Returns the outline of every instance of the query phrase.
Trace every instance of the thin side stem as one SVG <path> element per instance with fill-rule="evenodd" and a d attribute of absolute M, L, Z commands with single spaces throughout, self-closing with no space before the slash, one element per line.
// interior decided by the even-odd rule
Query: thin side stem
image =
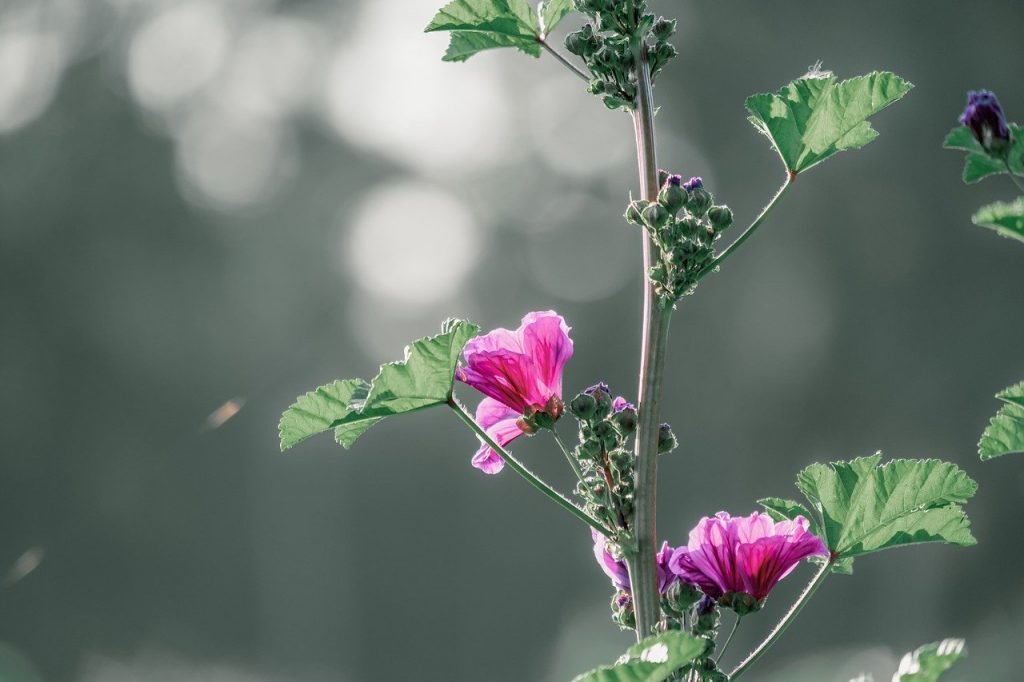
<path fill-rule="evenodd" d="M 550 429 L 554 439 L 567 460 L 570 466 L 573 470 L 578 480 L 582 483 L 583 481 L 583 477 L 582 472 L 577 461 L 571 454 L 561 437 L 554 429 Z"/>
<path fill-rule="evenodd" d="M 796 179 L 796 173 L 789 173 L 786 182 L 778 191 L 753 222 L 735 241 L 705 267 L 697 276 L 697 282 L 715 270 L 751 236 L 763 223 L 782 198 L 786 195 Z"/>
<path fill-rule="evenodd" d="M 564 56 L 554 48 L 543 38 L 538 37 L 538 42 L 542 48 L 554 57 L 563 65 L 580 78 L 589 84 L 591 77 L 578 67 L 571 62 Z"/>
<path fill-rule="evenodd" d="M 451 398 L 448 404 L 462 421 L 473 430 L 482 441 L 497 452 L 507 466 L 518 474 L 540 492 L 573 515 L 605 536 L 609 537 L 609 531 L 598 521 L 586 513 L 530 471 L 492 438 L 485 431 L 456 399 Z"/>
<path fill-rule="evenodd" d="M 742 616 L 737 616 L 731 631 L 722 647 L 716 660 L 716 663 L 720 664 L 743 619 Z"/>
<path fill-rule="evenodd" d="M 648 276 L 657 248 L 647 233 L 643 231 L 644 290 L 642 344 L 638 396 L 638 426 L 636 434 L 637 463 L 636 467 L 635 520 L 636 554 L 628 564 L 636 613 L 638 641 L 650 635 L 660 619 L 660 601 L 655 562 L 657 530 L 656 523 L 658 446 L 661 388 L 664 369 L 671 308 L 662 305 Z M 636 139 L 641 195 L 645 200 L 656 201 L 659 189 L 656 151 L 653 94 L 646 46 L 638 41 L 634 51 L 637 68 L 637 108 L 633 115 Z"/>
<path fill-rule="evenodd" d="M 1011 180 L 1018 189 L 1022 192 L 1024 192 L 1024 185 L 1016 175 L 1010 167 L 1008 159 L 1004 159 L 1004 164 Z"/>
<path fill-rule="evenodd" d="M 821 568 L 790 609 L 768 636 L 747 658 L 743 660 L 729 676 L 730 681 L 734 681 L 764 654 L 782 635 L 795 619 L 829 574 L 833 565 L 833 560 L 829 559 Z"/>

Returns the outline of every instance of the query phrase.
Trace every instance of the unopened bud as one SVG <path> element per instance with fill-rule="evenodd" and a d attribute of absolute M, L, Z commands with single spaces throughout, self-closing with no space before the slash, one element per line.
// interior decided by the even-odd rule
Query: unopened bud
<path fill-rule="evenodd" d="M 570 402 L 569 409 L 574 416 L 583 421 L 587 421 L 594 416 L 597 406 L 597 401 L 593 395 L 583 392 L 574 397 Z"/>
<path fill-rule="evenodd" d="M 590 94 L 600 95 L 606 92 L 606 84 L 604 80 L 597 78 L 590 80 L 590 82 L 587 89 Z"/>
<path fill-rule="evenodd" d="M 594 416 L 597 419 L 604 419 L 610 414 L 613 404 L 613 399 L 607 385 L 603 383 L 599 383 L 586 389 L 584 393 L 594 399 L 595 403 Z M 594 426 L 596 436 L 598 425 Z"/>
<path fill-rule="evenodd" d="M 663 597 L 663 604 L 670 613 L 683 614 L 701 599 L 703 593 L 695 586 L 682 580 L 674 580 L 667 588 Z"/>
<path fill-rule="evenodd" d="M 741 592 L 736 593 L 726 593 L 719 602 L 733 610 L 737 615 L 741 617 L 760 610 L 762 604 L 752 595 Z"/>
<path fill-rule="evenodd" d="M 676 32 L 677 22 L 674 20 L 669 20 L 661 16 L 654 24 L 652 28 L 652 33 L 657 41 L 663 41 L 667 40 Z"/>
<path fill-rule="evenodd" d="M 613 414 L 611 418 L 617 429 L 624 435 L 632 434 L 637 428 L 637 410 L 631 406 L 627 406 Z"/>
<path fill-rule="evenodd" d="M 661 424 L 659 428 L 658 439 L 658 454 L 666 454 L 672 451 L 678 446 L 678 442 L 669 424 Z"/>
<path fill-rule="evenodd" d="M 663 185 L 659 195 L 659 202 L 667 209 L 670 214 L 674 215 L 679 212 L 687 202 L 688 198 L 688 194 L 686 190 L 681 187 L 682 181 L 679 175 L 674 175 L 669 177 Z"/>
<path fill-rule="evenodd" d="M 706 213 L 712 204 L 712 196 L 701 186 L 696 187 L 689 191 L 689 196 L 687 204 L 688 210 L 696 216 L 701 217 Z"/>
<path fill-rule="evenodd" d="M 630 203 L 625 214 L 625 218 L 629 223 L 640 224 L 642 221 L 642 212 L 649 204 L 649 202 L 642 200 L 635 200 Z"/>
<path fill-rule="evenodd" d="M 721 206 L 714 206 L 709 209 L 708 214 L 708 218 L 715 230 L 720 231 L 729 228 L 733 222 L 733 214 L 731 210 L 728 206 L 723 205 Z"/>
<path fill-rule="evenodd" d="M 652 203 L 643 210 L 642 217 L 645 224 L 654 229 L 661 228 L 668 222 L 671 217 L 668 210 L 660 203 Z"/>

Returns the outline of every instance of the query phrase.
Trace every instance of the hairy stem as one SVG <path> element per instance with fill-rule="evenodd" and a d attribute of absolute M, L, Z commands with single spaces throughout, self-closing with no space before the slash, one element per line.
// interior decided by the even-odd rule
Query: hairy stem
<path fill-rule="evenodd" d="M 790 172 L 785 183 L 778 191 L 753 222 L 741 235 L 699 273 L 697 277 L 698 281 L 715 270 L 751 236 L 763 223 L 772 211 L 789 190 L 797 177 L 795 173 Z"/>
<path fill-rule="evenodd" d="M 578 479 L 582 484 L 583 480 L 582 472 L 578 463 L 572 455 L 564 442 L 558 433 L 554 429 L 550 429 L 553 437 Z"/>
<path fill-rule="evenodd" d="M 1024 186 L 1018 178 L 1010 166 L 1008 159 L 1004 159 L 1004 166 L 1005 166 L 1010 178 L 1013 183 L 1020 191 L 1024 192 Z"/>
<path fill-rule="evenodd" d="M 541 47 L 558 60 L 561 64 L 567 68 L 580 78 L 589 84 L 591 78 L 582 70 L 572 63 L 564 56 L 549 44 L 544 38 L 538 37 L 538 42 Z"/>
<path fill-rule="evenodd" d="M 644 291 L 642 343 L 638 396 L 638 426 L 636 434 L 637 463 L 636 468 L 635 519 L 636 554 L 628 564 L 636 615 L 638 640 L 650 635 L 660 619 L 660 603 L 655 562 L 657 532 L 656 522 L 658 445 L 661 388 L 665 359 L 671 307 L 663 306 L 648 276 L 657 248 L 648 234 L 643 230 Z M 659 189 L 652 86 L 646 48 L 641 42 L 635 47 L 635 62 L 637 66 L 637 109 L 633 114 L 642 198 L 656 202 Z"/>
<path fill-rule="evenodd" d="M 737 666 L 729 676 L 730 681 L 734 681 L 763 655 L 782 635 L 795 619 L 829 574 L 832 568 L 834 559 L 830 559 L 824 563 L 819 571 L 810 582 L 790 609 L 762 643 Z"/>
<path fill-rule="evenodd" d="M 492 438 L 485 431 L 459 402 L 452 397 L 448 403 L 455 413 L 466 425 L 470 427 L 482 441 L 497 452 L 507 466 L 518 474 L 540 492 L 573 515 L 605 536 L 609 536 L 609 531 L 597 520 L 590 516 L 530 471 Z"/>

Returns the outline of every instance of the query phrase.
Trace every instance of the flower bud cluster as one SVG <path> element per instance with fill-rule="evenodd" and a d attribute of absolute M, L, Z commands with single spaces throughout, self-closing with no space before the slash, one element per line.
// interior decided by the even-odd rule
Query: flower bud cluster
<path fill-rule="evenodd" d="M 725 682 L 729 679 L 718 667 L 712 656 L 716 647 L 716 640 L 720 623 L 720 611 L 716 601 L 706 596 L 701 596 L 687 609 L 692 635 L 704 639 L 706 644 L 703 654 L 687 667 L 686 672 L 682 679 L 703 682 Z M 687 583 L 682 583 L 684 588 Z"/>
<path fill-rule="evenodd" d="M 577 486 L 577 495 L 583 500 L 586 511 L 611 528 L 630 529 L 634 511 L 635 471 L 635 457 L 628 443 L 637 427 L 637 411 L 622 398 L 613 399 L 606 385 L 601 383 L 587 389 L 572 399 L 567 407 L 580 424 L 579 444 L 571 454 L 578 463 L 582 480 Z"/>
<path fill-rule="evenodd" d="M 567 50 L 583 59 L 593 76 L 587 91 L 602 98 L 606 106 L 612 109 L 632 110 L 636 107 L 638 59 L 647 59 L 652 78 L 678 53 L 668 40 L 675 32 L 676 22 L 646 12 L 646 0 L 575 0 L 577 9 L 589 17 L 591 22 L 567 36 L 565 43 Z"/>
<path fill-rule="evenodd" d="M 713 196 L 704 188 L 701 179 L 695 177 L 685 183 L 679 175 L 669 175 L 662 172 L 662 184 L 657 201 L 632 201 L 625 214 L 626 221 L 643 226 L 658 247 L 659 257 L 648 273 L 659 295 L 667 305 L 673 304 L 682 297 L 692 293 L 701 275 L 714 258 L 714 243 L 733 222 L 732 212 L 727 206 L 714 204 Z"/>

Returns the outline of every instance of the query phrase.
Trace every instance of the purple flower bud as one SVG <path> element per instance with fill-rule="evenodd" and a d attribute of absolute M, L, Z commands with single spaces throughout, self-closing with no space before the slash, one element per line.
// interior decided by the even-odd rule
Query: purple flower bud
<path fill-rule="evenodd" d="M 689 192 L 695 189 L 699 188 L 703 188 L 703 183 L 701 177 L 692 177 L 690 180 L 683 184 L 683 188 Z"/>
<path fill-rule="evenodd" d="M 967 105 L 959 120 L 961 124 L 969 128 L 975 138 L 981 145 L 985 151 L 994 154 L 1003 154 L 1009 148 L 1011 139 L 1009 127 L 997 97 L 990 91 L 969 91 Z"/>
<path fill-rule="evenodd" d="M 669 175 L 665 182 L 664 181 L 663 186 L 668 186 L 681 187 L 683 182 L 681 176 L 677 174 L 672 174 L 674 175 Z"/>

